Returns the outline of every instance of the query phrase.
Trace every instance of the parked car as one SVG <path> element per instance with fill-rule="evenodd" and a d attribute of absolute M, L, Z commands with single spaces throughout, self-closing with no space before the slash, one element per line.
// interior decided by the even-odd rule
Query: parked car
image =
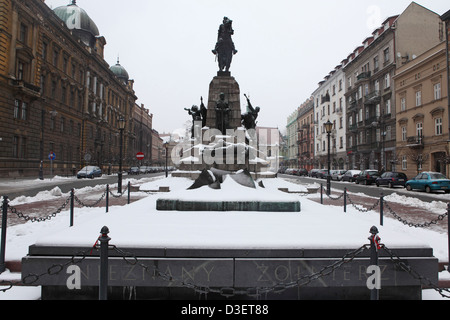
<path fill-rule="evenodd" d="M 354 181 L 358 184 L 361 183 L 365 185 L 369 185 L 373 183 L 375 183 L 376 179 L 381 176 L 377 170 L 363 170 L 365 171 L 361 171 L 359 175 L 356 177 L 356 181 Z"/>
<path fill-rule="evenodd" d="M 84 178 L 89 178 L 93 179 L 95 177 L 100 177 L 102 176 L 102 172 L 100 168 L 96 166 L 86 166 L 80 170 L 77 174 L 77 178 L 79 179 Z"/>
<path fill-rule="evenodd" d="M 298 170 L 297 173 L 298 176 L 306 176 L 308 175 L 308 171 L 306 169 L 302 168 Z"/>
<path fill-rule="evenodd" d="M 332 180 L 341 181 L 343 176 L 346 172 L 346 170 L 335 170 L 331 171 L 331 178 Z"/>
<path fill-rule="evenodd" d="M 450 180 L 444 175 L 440 173 L 434 172 L 422 172 L 414 178 L 406 182 L 405 186 L 408 191 L 410 191 L 414 189 L 423 190 L 429 193 L 438 190 L 442 190 L 446 193 L 450 193 Z"/>
<path fill-rule="evenodd" d="M 319 169 L 312 169 L 311 171 L 310 169 L 309 176 L 312 177 L 317 177 L 317 172 L 318 174 Z"/>
<path fill-rule="evenodd" d="M 326 179 L 326 178 L 328 175 L 328 170 L 322 169 L 320 169 L 316 174 L 316 176 L 317 178 Z"/>
<path fill-rule="evenodd" d="M 151 172 L 151 167 L 147 166 L 142 166 L 139 168 L 139 172 L 142 174 L 146 174 Z"/>
<path fill-rule="evenodd" d="M 400 186 L 404 187 L 406 182 L 408 181 L 407 177 L 404 173 L 398 172 L 384 172 L 380 177 L 376 179 L 376 182 L 375 182 L 377 186 L 383 185 L 387 185 L 390 188 L 394 188 L 392 187 L 401 185 Z"/>
<path fill-rule="evenodd" d="M 357 181 L 356 180 L 356 178 L 361 172 L 361 170 L 347 170 L 345 174 L 342 177 L 342 181 L 353 182 Z"/>
<path fill-rule="evenodd" d="M 129 175 L 137 175 L 141 172 L 140 171 L 139 167 L 131 167 L 128 172 Z"/>

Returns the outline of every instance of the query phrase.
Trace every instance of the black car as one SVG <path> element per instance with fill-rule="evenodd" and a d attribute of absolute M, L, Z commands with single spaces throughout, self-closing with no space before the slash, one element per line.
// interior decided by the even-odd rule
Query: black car
<path fill-rule="evenodd" d="M 359 175 L 361 171 L 359 170 L 348 170 L 342 177 L 341 181 L 355 182 L 357 176 Z"/>
<path fill-rule="evenodd" d="M 395 186 L 402 186 L 404 187 L 407 180 L 407 176 L 403 173 L 399 172 L 384 172 L 380 177 L 376 179 L 376 182 L 375 182 L 377 186 L 383 185 L 387 185 L 389 188 L 393 188 Z"/>
<path fill-rule="evenodd" d="M 306 169 L 302 168 L 303 169 L 299 169 L 297 172 L 297 175 L 300 176 L 306 176 L 308 175 L 308 171 Z"/>
<path fill-rule="evenodd" d="M 319 169 L 313 169 L 309 172 L 309 176 L 312 177 L 317 177 L 317 172 L 318 174 Z"/>
<path fill-rule="evenodd" d="M 378 171 L 376 170 L 364 170 L 356 177 L 356 181 L 354 181 L 358 184 L 361 183 L 365 185 L 369 185 L 376 182 L 376 179 L 380 177 L 380 175 Z"/>
<path fill-rule="evenodd" d="M 129 175 L 139 175 L 140 171 L 139 167 L 131 167 L 128 172 Z"/>
<path fill-rule="evenodd" d="M 317 178 L 326 179 L 328 175 L 328 170 L 322 169 L 320 169 L 316 174 L 316 176 Z"/>

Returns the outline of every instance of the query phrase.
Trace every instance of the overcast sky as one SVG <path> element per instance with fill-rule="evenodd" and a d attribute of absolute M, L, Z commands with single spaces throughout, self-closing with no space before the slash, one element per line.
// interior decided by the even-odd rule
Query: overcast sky
<path fill-rule="evenodd" d="M 232 20 L 235 33 L 233 39 L 238 53 L 234 58 L 230 71 L 240 85 L 241 93 L 241 110 L 245 112 L 246 103 L 243 94 L 249 95 L 253 105 L 261 107 L 258 125 L 263 126 L 285 128 L 288 116 L 312 94 L 319 82 L 369 36 L 389 16 L 401 14 L 411 2 L 407 0 L 319 0 L 313 1 L 291 0 L 130 0 L 78 0 L 77 5 L 85 10 L 98 26 L 101 35 L 106 38 L 105 59 L 110 65 L 114 65 L 120 56 L 120 63 L 135 81 L 134 88 L 140 104 L 144 104 L 153 114 L 153 127 L 161 133 L 175 131 L 192 118 L 183 109 L 200 104 L 200 97 L 208 100 L 209 84 L 219 69 L 211 51 L 215 46 L 218 29 L 225 15 Z M 440 15 L 448 11 L 450 7 L 448 0 L 422 0 L 417 3 Z M 72 0 L 45 0 L 51 8 L 70 4 Z"/>

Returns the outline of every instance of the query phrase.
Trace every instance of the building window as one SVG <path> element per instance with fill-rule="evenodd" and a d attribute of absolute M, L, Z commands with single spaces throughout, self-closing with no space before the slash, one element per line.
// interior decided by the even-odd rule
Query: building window
<path fill-rule="evenodd" d="M 407 141 L 407 129 L 406 127 L 402 127 L 401 129 L 402 135 L 402 141 Z"/>
<path fill-rule="evenodd" d="M 389 99 L 387 100 L 386 101 L 386 115 L 392 114 L 391 113 L 391 100 Z"/>
<path fill-rule="evenodd" d="M 422 137 L 423 133 L 423 124 L 422 122 L 418 122 L 417 124 L 416 122 L 416 136 L 418 137 Z"/>
<path fill-rule="evenodd" d="M 373 60 L 374 62 L 374 72 L 378 71 L 379 67 L 379 59 L 377 55 L 376 58 L 375 56 Z"/>
<path fill-rule="evenodd" d="M 443 131 L 442 122 L 442 118 L 436 118 L 435 121 L 435 135 L 442 135 Z"/>
<path fill-rule="evenodd" d="M 20 100 L 16 99 L 15 101 L 14 110 L 14 119 L 28 120 L 27 119 L 27 103 L 23 102 Z"/>
<path fill-rule="evenodd" d="M 392 127 L 390 126 L 386 126 L 385 131 L 385 139 L 388 141 L 392 139 Z"/>
<path fill-rule="evenodd" d="M 435 85 L 434 83 L 434 99 L 437 100 L 441 99 L 441 85 L 440 83 L 436 83 Z"/>
<path fill-rule="evenodd" d="M 25 24 L 21 23 L 20 28 L 19 35 L 19 39 L 22 43 L 27 44 L 28 27 Z"/>
<path fill-rule="evenodd" d="M 416 91 L 415 95 L 416 97 L 416 107 L 421 106 L 422 104 L 422 102 L 421 91 Z"/>
<path fill-rule="evenodd" d="M 19 142 L 19 138 L 18 136 L 14 136 L 13 139 L 13 147 L 12 145 L 13 149 L 13 155 L 12 153 L 13 158 L 18 158 Z"/>
<path fill-rule="evenodd" d="M 384 62 L 385 64 L 389 62 L 390 60 L 389 48 L 386 48 L 383 53 L 384 53 Z"/>
<path fill-rule="evenodd" d="M 406 109 L 406 97 L 402 97 L 400 101 L 401 109 L 401 111 L 405 111 Z"/>
<path fill-rule="evenodd" d="M 386 89 L 390 87 L 390 75 L 388 72 L 385 76 L 384 81 L 385 79 L 384 88 Z"/>
<path fill-rule="evenodd" d="M 402 157 L 402 170 L 406 171 L 407 169 L 407 157 L 408 156 L 404 155 Z"/>

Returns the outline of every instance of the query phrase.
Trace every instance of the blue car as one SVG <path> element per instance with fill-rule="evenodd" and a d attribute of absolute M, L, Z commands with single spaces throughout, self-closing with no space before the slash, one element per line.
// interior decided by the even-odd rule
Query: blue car
<path fill-rule="evenodd" d="M 102 176 L 102 172 L 100 168 L 96 166 L 86 166 L 77 173 L 77 177 L 78 179 L 85 178 L 89 178 L 93 179 L 95 177 L 100 177 Z"/>
<path fill-rule="evenodd" d="M 450 180 L 444 175 L 440 173 L 434 172 L 425 172 L 421 173 L 413 179 L 406 182 L 405 186 L 408 191 L 415 189 L 425 191 L 428 193 L 438 190 L 442 190 L 446 193 L 450 193 Z"/>

